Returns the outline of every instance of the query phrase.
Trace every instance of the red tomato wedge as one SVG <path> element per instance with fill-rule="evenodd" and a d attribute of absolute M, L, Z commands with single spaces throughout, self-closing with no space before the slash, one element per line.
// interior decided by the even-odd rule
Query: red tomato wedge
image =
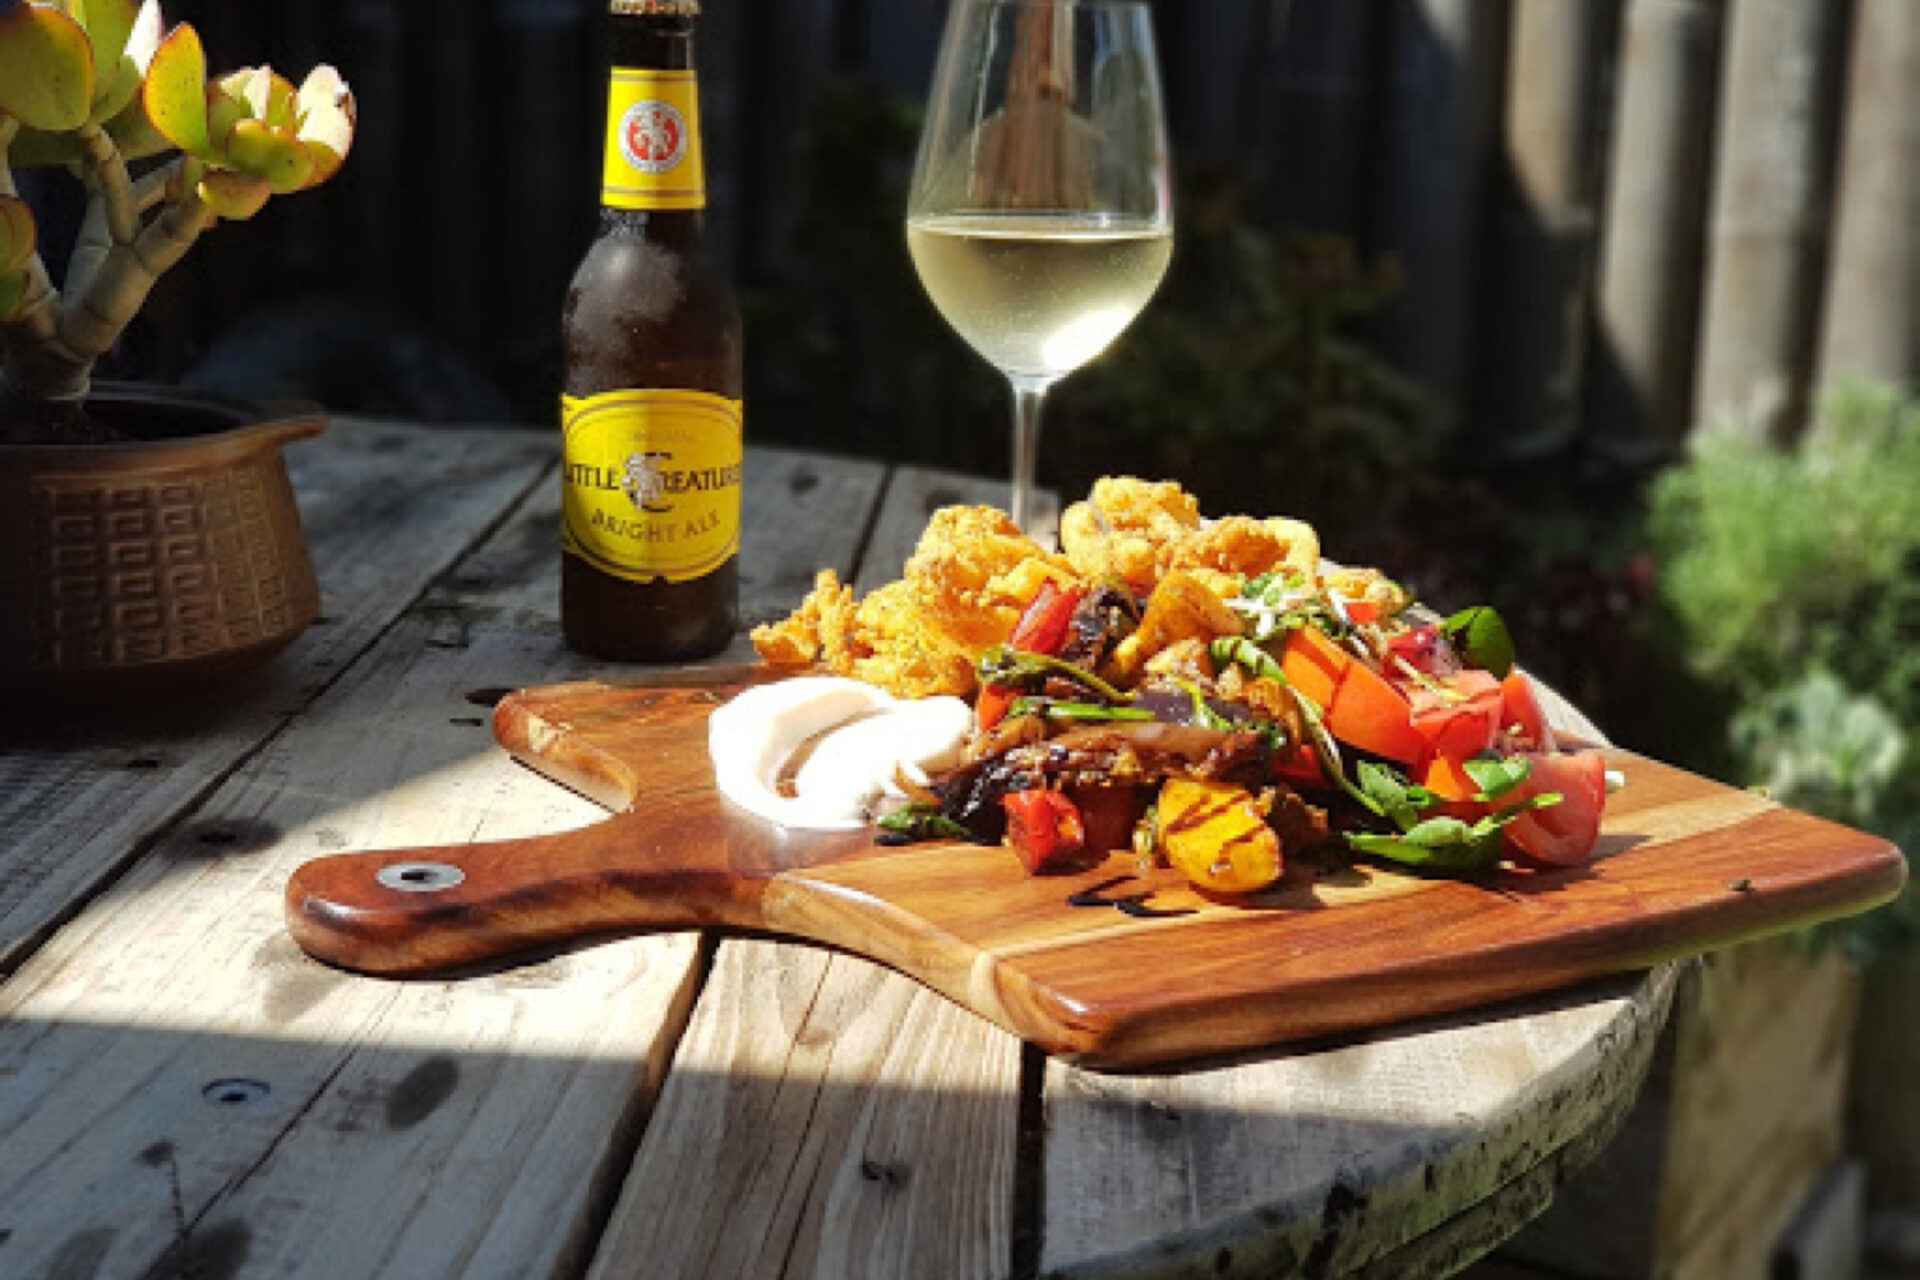
<path fill-rule="evenodd" d="M 1584 751 L 1570 753 L 1528 754 L 1532 769 L 1527 779 L 1500 801 L 1504 805 L 1539 793 L 1558 792 L 1563 797 L 1558 804 L 1521 814 L 1504 828 L 1504 838 L 1509 849 L 1541 863 L 1557 866 L 1579 865 L 1590 859 L 1597 843 L 1606 790 L 1604 759 L 1598 752 Z"/>
<path fill-rule="evenodd" d="M 1068 869 L 1076 865 L 1085 844 L 1085 827 L 1079 808 L 1063 793 L 1043 788 L 1007 793 L 1001 800 L 1008 819 L 1005 841 L 1032 874 Z"/>
<path fill-rule="evenodd" d="M 1051 579 L 1043 579 L 1033 598 L 1029 602 L 1012 630 L 1008 642 L 1009 647 L 1020 651 L 1051 656 L 1057 655 L 1065 643 L 1073 615 L 1083 595 L 1078 589 L 1059 589 Z"/>
<path fill-rule="evenodd" d="M 1500 720 L 1501 728 L 1514 734 L 1516 749 L 1544 752 L 1553 752 L 1557 744 L 1552 730 L 1538 702 L 1532 682 L 1522 671 L 1515 669 L 1506 676 L 1501 685 L 1503 704 Z"/>
<path fill-rule="evenodd" d="M 1067 639 L 1074 613 L 1083 595 L 1078 589 L 1061 590 L 1051 579 L 1043 579 L 1040 586 L 1021 614 L 1010 634 L 1008 647 L 1019 651 L 1053 656 L 1058 654 Z M 982 730 L 991 729 L 1002 720 L 1015 696 L 1015 690 L 1000 685 L 985 685 L 976 700 L 976 722 Z"/>
<path fill-rule="evenodd" d="M 1410 723 L 1438 754 L 1459 759 L 1471 758 L 1490 747 L 1501 725 L 1503 700 L 1501 682 L 1488 672 L 1469 668 L 1447 677 L 1433 677 L 1434 685 L 1410 681 L 1404 684 L 1410 709 Z"/>
<path fill-rule="evenodd" d="M 994 728 L 1005 716 L 1016 694 L 1016 690 L 1010 686 L 989 684 L 981 687 L 975 703 L 977 725 L 982 731 Z"/>
<path fill-rule="evenodd" d="M 1291 633 L 1281 656 L 1282 670 L 1291 685 L 1323 709 L 1327 728 L 1339 742 L 1405 764 L 1414 764 L 1430 752 L 1428 739 L 1412 727 L 1408 701 L 1394 686 L 1362 660 L 1349 653 L 1316 628 L 1302 627 Z"/>
<path fill-rule="evenodd" d="M 1323 789 L 1330 785 L 1316 753 L 1311 746 L 1302 744 L 1278 756 L 1275 762 L 1275 773 L 1278 778 L 1296 788 L 1309 791 Z"/>

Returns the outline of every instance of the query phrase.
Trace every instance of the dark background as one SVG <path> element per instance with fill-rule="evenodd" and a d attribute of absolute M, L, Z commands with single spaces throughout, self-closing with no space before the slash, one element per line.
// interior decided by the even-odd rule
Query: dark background
<path fill-rule="evenodd" d="M 1682 641 L 1649 637 L 1645 621 L 1666 553 L 1640 536 L 1645 485 L 1683 455 L 1731 351 L 1762 363 L 1736 373 L 1779 392 L 1780 409 L 1756 431 L 1773 443 L 1802 433 L 1815 384 L 1851 359 L 1834 319 L 1887 314 L 1865 332 L 1920 334 L 1913 289 L 1844 237 L 1847 209 L 1890 209 L 1896 245 L 1912 238 L 1879 187 L 1880 156 L 1852 154 L 1856 102 L 1902 111 L 1899 85 L 1873 81 L 1871 14 L 1885 27 L 1904 0 L 1708 0 L 1680 6 L 1630 0 L 1161 0 L 1155 10 L 1180 187 L 1176 257 L 1160 296 L 1110 352 L 1049 396 L 1040 478 L 1071 497 L 1104 472 L 1179 478 L 1210 511 L 1286 512 L 1313 520 L 1334 557 L 1390 565 L 1440 608 L 1494 602 L 1520 631 L 1522 656 L 1626 741 L 1704 764 L 1689 737 L 1716 738 L 1724 705 L 1698 709 Z M 197 25 L 216 71 L 265 60 L 296 81 L 318 60 L 336 63 L 357 93 L 360 126 L 352 156 L 328 187 L 275 201 L 253 222 L 218 227 L 168 279 L 107 370 L 254 394 L 311 396 L 338 410 L 553 429 L 559 309 L 567 280 L 594 226 L 603 107 L 603 14 L 593 0 L 175 0 L 167 17 Z M 912 274 L 900 221 L 945 0 L 709 0 L 699 42 L 712 233 L 739 286 L 747 318 L 750 438 L 998 474 L 1006 467 L 1007 409 L 1002 381 L 939 321 Z M 1920 336 L 1892 357 L 1908 384 L 1920 363 Z"/>

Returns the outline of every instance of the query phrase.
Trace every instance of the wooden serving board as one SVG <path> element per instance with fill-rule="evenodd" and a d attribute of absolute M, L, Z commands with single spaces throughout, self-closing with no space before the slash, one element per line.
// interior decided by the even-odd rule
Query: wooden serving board
<path fill-rule="evenodd" d="M 867 832 L 790 832 L 738 811 L 716 793 L 706 745 L 706 716 L 740 684 L 658 687 L 577 683 L 517 692 L 496 708 L 495 734 L 517 758 L 616 811 L 608 820 L 578 831 L 514 841 L 326 856 L 299 867 L 286 889 L 289 930 L 311 955 L 350 969 L 391 976 L 445 970 L 610 933 L 711 926 L 766 932 L 844 948 L 892 966 L 1050 1052 L 1106 1068 L 1138 1068 L 1478 1006 L 1864 909 L 1895 896 L 1906 877 L 1904 860 L 1893 844 L 1623 751 L 1606 753 L 1628 784 L 1610 798 L 1598 860 L 1582 868 L 1506 873 L 1484 884 L 1415 879 L 1369 865 L 1300 877 L 1245 902 L 1207 901 L 1170 870 L 1132 879 L 1110 892 L 1151 892 L 1152 907 L 1188 914 L 1139 919 L 1112 908 L 1070 906 L 1069 895 L 1132 871 L 1130 854 L 1073 876 L 1029 877 L 1006 849 L 949 843 L 878 847 Z"/>

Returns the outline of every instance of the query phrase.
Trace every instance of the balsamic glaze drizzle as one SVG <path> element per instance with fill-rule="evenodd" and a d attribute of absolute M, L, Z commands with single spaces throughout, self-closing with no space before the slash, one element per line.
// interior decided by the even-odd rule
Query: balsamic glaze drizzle
<path fill-rule="evenodd" d="M 1153 907 L 1147 904 L 1151 891 L 1108 896 L 1105 892 L 1134 878 L 1123 874 L 1070 894 L 1067 899 L 1068 905 L 1075 907 L 1112 907 L 1131 917 L 1143 919 L 1169 918 L 1194 914 L 1193 908 L 1164 909 Z"/>

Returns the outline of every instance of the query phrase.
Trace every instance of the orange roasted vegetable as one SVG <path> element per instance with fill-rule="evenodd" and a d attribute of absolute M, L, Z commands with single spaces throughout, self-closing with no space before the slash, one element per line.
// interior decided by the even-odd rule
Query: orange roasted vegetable
<path fill-rule="evenodd" d="M 1430 752 L 1428 741 L 1412 724 L 1408 699 L 1365 661 L 1349 653 L 1319 630 L 1309 626 L 1291 632 L 1281 657 L 1282 670 L 1292 686 L 1322 709 L 1328 731 L 1342 743 L 1405 764 L 1417 763 Z"/>
<path fill-rule="evenodd" d="M 1234 894 L 1255 892 L 1276 882 L 1283 871 L 1281 840 L 1266 820 L 1266 805 L 1243 787 L 1218 781 L 1174 778 L 1165 782 L 1158 797 L 1157 818 L 1161 845 L 1169 861 L 1197 887 L 1210 892 Z"/>

